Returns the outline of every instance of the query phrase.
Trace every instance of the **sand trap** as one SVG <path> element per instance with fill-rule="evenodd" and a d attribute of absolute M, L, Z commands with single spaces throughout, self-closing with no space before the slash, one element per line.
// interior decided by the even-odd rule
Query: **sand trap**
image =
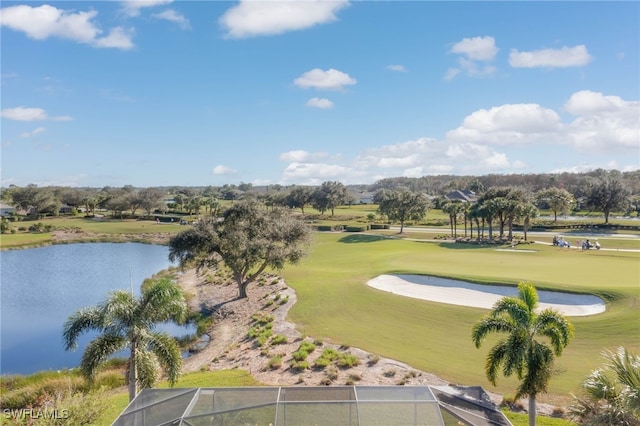
<path fill-rule="evenodd" d="M 489 309 L 494 305 L 496 301 L 505 296 L 517 296 L 517 287 L 482 285 L 461 281 L 428 276 L 414 275 L 381 275 L 367 282 L 371 287 L 395 294 L 442 303 Z M 540 301 L 539 305 L 541 309 L 552 308 L 567 316 L 585 316 L 594 315 L 605 311 L 605 304 L 603 300 L 595 296 L 545 291 L 538 291 Z"/>

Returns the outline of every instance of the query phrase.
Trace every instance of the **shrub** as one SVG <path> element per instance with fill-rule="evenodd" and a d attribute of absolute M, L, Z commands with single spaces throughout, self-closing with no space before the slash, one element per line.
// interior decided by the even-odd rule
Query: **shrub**
<path fill-rule="evenodd" d="M 253 320 L 262 325 L 270 323 L 274 321 L 274 316 L 268 313 L 261 311 L 260 311 L 253 314 L 252 317 Z"/>
<path fill-rule="evenodd" d="M 394 370 L 387 370 L 382 374 L 386 377 L 394 377 L 396 375 L 396 371 Z"/>
<path fill-rule="evenodd" d="M 388 224 L 373 224 L 369 225 L 371 230 L 390 229 L 390 225 Z"/>
<path fill-rule="evenodd" d="M 287 339 L 286 336 L 282 335 L 277 335 L 272 338 L 271 343 L 272 345 L 276 345 L 283 344 L 287 343 Z"/>
<path fill-rule="evenodd" d="M 322 357 L 317 358 L 314 363 L 314 368 L 320 369 L 324 369 L 325 368 L 329 365 L 331 364 L 331 360 L 328 359 L 321 356 Z"/>
<path fill-rule="evenodd" d="M 307 352 L 308 354 L 313 352 L 314 351 L 316 347 L 313 343 L 304 341 L 300 345 L 299 350 Z"/>
<path fill-rule="evenodd" d="M 359 365 L 359 359 L 354 355 L 347 353 L 342 353 L 337 361 L 338 366 L 342 368 L 350 368 Z"/>
<path fill-rule="evenodd" d="M 350 225 L 345 228 L 346 232 L 363 232 L 369 230 L 369 226 L 368 225 L 358 226 Z"/>
<path fill-rule="evenodd" d="M 272 370 L 279 369 L 282 365 L 282 357 L 279 355 L 275 355 L 277 356 L 273 356 L 269 361 L 268 360 L 267 367 Z"/>
<path fill-rule="evenodd" d="M 330 361 L 332 361 L 336 359 L 340 356 L 340 353 L 334 349 L 330 348 L 325 348 L 327 349 L 324 349 L 321 355 L 321 358 L 325 358 Z"/>
<path fill-rule="evenodd" d="M 335 366 L 330 366 L 325 370 L 325 374 L 326 378 L 332 381 L 336 380 L 338 377 L 338 371 Z"/>
<path fill-rule="evenodd" d="M 368 357 L 367 364 L 370 368 L 371 367 L 378 363 L 380 359 L 379 355 L 371 354 Z"/>
<path fill-rule="evenodd" d="M 296 361 L 301 361 L 306 359 L 308 355 L 308 352 L 301 350 L 295 351 L 297 352 L 292 353 L 292 358 Z"/>
<path fill-rule="evenodd" d="M 310 368 L 309 365 L 308 361 L 304 360 L 299 360 L 301 361 L 297 361 L 291 364 L 291 369 L 297 371 L 301 371 L 306 370 Z"/>

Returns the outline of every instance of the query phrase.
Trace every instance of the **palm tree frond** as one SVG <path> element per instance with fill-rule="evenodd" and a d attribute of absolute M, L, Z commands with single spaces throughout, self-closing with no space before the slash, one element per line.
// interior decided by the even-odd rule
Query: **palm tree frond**
<path fill-rule="evenodd" d="M 550 309 L 546 309 L 537 316 L 534 323 L 534 329 L 537 334 L 548 337 L 552 344 L 555 355 L 559 356 L 570 341 L 574 333 L 574 327 L 567 319 L 557 312 Z"/>
<path fill-rule="evenodd" d="M 172 320 L 179 323 L 183 323 L 186 318 L 187 312 L 187 307 L 183 292 L 170 278 L 164 277 L 153 282 L 153 284 L 143 287 L 137 314 L 139 318 L 144 318 L 153 322 L 162 322 Z"/>
<path fill-rule="evenodd" d="M 171 386 L 174 386 L 180 374 L 182 366 L 182 359 L 179 347 L 174 339 L 166 333 L 157 333 L 151 333 L 147 341 L 147 344 L 150 351 L 154 353 L 161 366 L 166 372 Z"/>
<path fill-rule="evenodd" d="M 98 330 L 102 330 L 102 317 L 100 309 L 97 307 L 89 307 L 77 311 L 69 317 L 63 326 L 63 334 L 62 336 L 65 350 L 77 349 L 77 340 L 81 334 L 87 331 Z"/>
<path fill-rule="evenodd" d="M 475 324 L 472 329 L 472 338 L 476 347 L 479 348 L 483 340 L 489 333 L 496 332 L 503 332 L 508 333 L 514 331 L 514 324 L 506 318 L 488 316 L 483 318 Z"/>
<path fill-rule="evenodd" d="M 149 388 L 154 386 L 158 379 L 158 372 L 160 365 L 154 353 L 145 349 L 139 348 L 136 355 L 136 367 L 137 377 L 140 387 L 145 388 Z"/>
<path fill-rule="evenodd" d="M 518 288 L 518 295 L 519 299 L 523 301 L 531 312 L 535 311 L 538 305 L 539 299 L 536 289 L 532 283 L 523 281 L 519 283 Z"/>
<path fill-rule="evenodd" d="M 90 342 L 85 349 L 80 365 L 80 370 L 84 377 L 92 382 L 99 365 L 109 357 L 125 348 L 128 343 L 125 337 L 117 334 L 102 334 Z"/>
<path fill-rule="evenodd" d="M 491 348 L 486 358 L 485 365 L 485 371 L 488 379 L 495 387 L 497 378 L 497 373 L 505 358 L 508 351 L 506 340 L 502 340 L 495 345 L 495 346 Z"/>

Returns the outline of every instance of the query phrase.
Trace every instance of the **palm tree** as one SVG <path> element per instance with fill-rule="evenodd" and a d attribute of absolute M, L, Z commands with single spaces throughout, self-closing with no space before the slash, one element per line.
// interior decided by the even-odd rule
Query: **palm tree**
<path fill-rule="evenodd" d="M 507 337 L 499 341 L 489 352 L 486 359 L 485 370 L 487 377 L 492 384 L 496 384 L 497 376 L 500 369 L 503 375 L 508 377 L 515 373 L 521 382 L 516 394 L 516 398 L 529 396 L 529 426 L 535 426 L 536 418 L 536 395 L 547 390 L 552 371 L 554 356 L 560 356 L 573 335 L 573 325 L 562 315 L 550 309 L 537 313 L 538 295 L 534 286 L 526 281 L 518 284 L 518 297 L 504 297 L 497 301 L 490 313 L 475 324 L 472 331 L 472 339 L 478 349 L 484 338 L 492 332 L 506 333 Z M 551 347 L 535 338 L 544 336 Z"/>
<path fill-rule="evenodd" d="M 635 426 L 640 425 L 640 356 L 628 352 L 626 348 L 621 347 L 615 352 L 606 350 L 603 354 L 606 360 L 604 368 L 593 371 L 582 385 L 583 397 L 574 396 L 575 403 L 570 408 L 571 415 L 582 425 L 602 425 Z"/>
<path fill-rule="evenodd" d="M 127 378 L 130 402 L 136 395 L 139 388 L 152 387 L 158 378 L 158 367 L 162 367 L 166 372 L 172 387 L 176 382 L 181 370 L 182 362 L 180 351 L 174 339 L 166 333 L 154 331 L 156 324 L 171 321 L 182 323 L 187 316 L 187 305 L 181 290 L 169 277 L 143 283 L 139 299 L 129 292 L 121 290 L 112 292 L 105 302 L 98 305 L 78 310 L 68 318 L 64 325 L 63 338 L 66 350 L 76 349 L 79 335 L 87 331 L 97 331 L 102 333 L 88 344 L 83 354 L 79 370 L 89 381 L 93 381 L 99 365 L 110 356 L 127 348 L 130 352 L 127 369 Z"/>

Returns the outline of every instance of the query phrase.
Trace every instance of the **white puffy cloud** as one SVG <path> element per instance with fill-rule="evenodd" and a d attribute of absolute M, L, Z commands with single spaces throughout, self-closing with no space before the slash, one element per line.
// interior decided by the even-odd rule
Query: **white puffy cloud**
<path fill-rule="evenodd" d="M 129 0 L 127 1 L 122 1 L 123 10 L 125 14 L 131 17 L 135 17 L 140 15 L 142 9 L 164 5 L 171 3 L 174 0 Z"/>
<path fill-rule="evenodd" d="M 17 5 L 0 9 L 0 25 L 26 34 L 30 38 L 38 40 L 44 40 L 50 37 L 57 37 L 67 39 L 97 47 L 103 47 L 129 49 L 134 46 L 131 40 L 132 32 L 119 27 L 113 28 L 106 37 L 100 35 L 104 32 L 92 21 L 97 15 L 98 11 L 78 12 L 70 12 L 48 5 L 34 7 L 27 5 Z"/>
<path fill-rule="evenodd" d="M 538 67 L 559 68 L 585 66 L 591 61 L 591 57 L 585 45 L 580 45 L 572 47 L 563 47 L 559 49 L 545 49 L 521 52 L 516 49 L 511 49 L 509 58 L 509 62 L 512 67 L 519 68 L 533 68 Z"/>
<path fill-rule="evenodd" d="M 11 120 L 20 121 L 42 121 L 46 120 L 55 121 L 69 121 L 73 118 L 69 116 L 60 116 L 50 117 L 44 109 L 40 108 L 32 108 L 20 106 L 21 107 L 9 108 L 3 109 L 0 113 L 1 117 Z"/>
<path fill-rule="evenodd" d="M 190 21 L 183 15 L 176 11 L 172 9 L 168 9 L 162 12 L 151 15 L 155 18 L 169 21 L 177 24 L 182 30 L 187 30 L 191 28 Z"/>
<path fill-rule="evenodd" d="M 212 173 L 212 174 L 217 175 L 225 175 L 234 174 L 238 171 L 234 169 L 223 165 L 218 165 L 213 168 Z"/>
<path fill-rule="evenodd" d="M 446 72 L 443 78 L 447 81 L 451 81 L 462 72 L 471 77 L 478 77 L 490 75 L 496 72 L 497 68 L 495 66 L 485 63 L 493 60 L 499 50 L 495 44 L 495 39 L 490 36 L 480 37 L 466 38 L 454 44 L 451 49 L 451 53 L 462 55 L 458 60 L 458 68 L 449 68 Z"/>
<path fill-rule="evenodd" d="M 225 30 L 228 37 L 235 38 L 243 38 L 259 36 L 280 34 L 290 31 L 300 30 L 312 27 L 316 25 L 335 21 L 337 19 L 336 12 L 350 4 L 345 0 L 328 1 L 320 0 L 299 0 L 280 2 L 245 0 L 241 0 L 238 4 L 227 10 L 219 21 Z"/>
<path fill-rule="evenodd" d="M 496 46 L 494 37 L 488 36 L 482 37 L 464 38 L 452 46 L 451 53 L 462 54 L 472 60 L 483 61 L 489 61 L 494 59 L 499 49 Z"/>
<path fill-rule="evenodd" d="M 637 153 L 640 148 L 640 101 L 625 101 L 617 96 L 606 96 L 599 92 L 581 91 L 573 94 L 565 104 L 564 109 L 578 117 L 568 126 L 568 137 L 576 149 L 582 150 L 631 149 Z"/>
<path fill-rule="evenodd" d="M 394 64 L 396 65 L 388 65 L 386 68 L 386 69 L 397 72 L 407 72 L 407 69 L 402 65 Z"/>
<path fill-rule="evenodd" d="M 338 180 L 344 183 L 355 183 L 365 175 L 363 173 L 351 167 L 336 164 L 318 163 L 292 162 L 285 168 L 282 179 L 284 183 L 299 183 L 311 185 L 317 185 L 328 180 Z"/>
<path fill-rule="evenodd" d="M 544 108 L 536 104 L 507 104 L 501 106 L 476 111 L 466 117 L 461 126 L 447 133 L 447 140 L 482 142 L 483 143 L 511 145 L 517 143 L 521 144 L 534 142 L 547 137 L 551 134 L 562 130 L 562 124 L 559 116 L 555 111 Z"/>
<path fill-rule="evenodd" d="M 451 174 L 519 173 L 539 168 L 542 162 L 560 170 L 563 162 L 582 165 L 575 171 L 584 171 L 600 167 L 637 170 L 640 146 L 640 103 L 591 91 L 580 91 L 571 95 L 563 108 L 576 117 L 563 120 L 556 111 L 537 104 L 505 104 L 472 112 L 462 119 L 460 126 L 448 132 L 442 140 L 424 137 L 366 149 L 351 158 L 336 158 L 327 153 L 322 153 L 333 160 L 322 160 L 315 154 L 302 150 L 290 151 L 280 155 L 280 160 L 289 163 L 284 170 L 282 183 L 296 183 L 317 184 L 327 180 L 338 180 L 344 183 L 367 183 L 387 177 Z M 609 154 L 614 151 L 621 155 L 616 162 Z"/>
<path fill-rule="evenodd" d="M 331 100 L 325 98 L 321 98 L 315 97 L 310 99 L 306 102 L 306 106 L 315 108 L 324 109 L 329 109 L 333 108 L 334 104 Z"/>
<path fill-rule="evenodd" d="M 340 90 L 344 88 L 344 86 L 356 84 L 356 80 L 346 73 L 332 68 L 325 71 L 318 68 L 316 68 L 306 72 L 294 80 L 295 85 L 302 88 L 313 88 L 321 90 Z"/>
<path fill-rule="evenodd" d="M 294 150 L 279 154 L 279 160 L 286 162 L 314 162 L 328 157 L 328 153 L 324 152 L 319 152 L 311 153 L 304 150 Z"/>
<path fill-rule="evenodd" d="M 21 133 L 20 136 L 20 137 L 25 138 L 29 138 L 41 133 L 45 131 L 46 129 L 43 127 L 38 127 L 30 131 Z"/>

